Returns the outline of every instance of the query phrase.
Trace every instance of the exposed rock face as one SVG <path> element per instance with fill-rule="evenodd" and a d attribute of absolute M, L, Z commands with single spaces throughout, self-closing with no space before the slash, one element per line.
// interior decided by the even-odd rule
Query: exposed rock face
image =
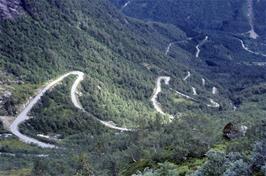
<path fill-rule="evenodd" d="M 0 0 L 0 19 L 12 19 L 21 14 L 23 10 L 21 9 L 23 9 L 21 5 L 21 0 Z"/>
<path fill-rule="evenodd" d="M 238 136 L 237 133 L 238 135 L 238 130 L 236 129 L 232 123 L 228 123 L 227 126 L 226 124 L 223 130 L 223 136 L 228 139 L 230 139 L 234 138 Z"/>
<path fill-rule="evenodd" d="M 225 138 L 231 140 L 229 139 L 233 139 L 243 136 L 245 136 L 246 133 L 248 128 L 246 126 L 242 125 L 240 127 L 235 125 L 234 124 L 230 122 L 229 124 L 228 122 L 227 126 L 226 124 L 223 130 L 223 135 Z"/>

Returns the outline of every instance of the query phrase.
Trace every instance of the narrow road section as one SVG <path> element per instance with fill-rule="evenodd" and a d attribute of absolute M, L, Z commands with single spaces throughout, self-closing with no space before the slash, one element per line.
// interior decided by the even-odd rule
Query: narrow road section
<path fill-rule="evenodd" d="M 128 6 L 131 2 L 132 1 L 128 1 L 122 6 L 121 10 L 122 10 Z"/>
<path fill-rule="evenodd" d="M 220 104 L 216 102 L 212 99 L 209 99 L 211 104 L 207 104 L 208 107 L 219 108 L 220 106 Z"/>
<path fill-rule="evenodd" d="M 178 91 L 171 89 L 174 91 L 175 91 L 176 94 L 187 99 L 192 100 L 197 102 L 197 100 L 185 94 Z"/>
<path fill-rule="evenodd" d="M 78 87 L 82 80 L 83 82 L 84 78 L 84 73 L 80 72 L 79 73 L 77 79 L 76 79 L 71 88 L 71 100 L 75 107 L 81 110 L 83 110 L 83 108 L 80 102 L 79 101 L 78 96 L 77 98 L 77 93 Z"/>
<path fill-rule="evenodd" d="M 216 87 L 213 87 L 212 90 L 212 94 L 215 95 L 217 94 L 218 90 Z"/>
<path fill-rule="evenodd" d="M 191 87 L 192 89 L 193 95 L 198 95 L 195 87 Z"/>
<path fill-rule="evenodd" d="M 191 72 L 188 71 L 186 77 L 182 79 L 185 81 L 189 78 L 191 77 Z"/>
<path fill-rule="evenodd" d="M 188 41 L 193 39 L 190 37 L 186 39 L 173 42 L 170 42 L 167 46 L 165 52 L 165 56 L 167 56 L 170 51 L 171 47 L 175 44 Z"/>
<path fill-rule="evenodd" d="M 202 79 L 202 86 L 205 87 L 206 83 L 206 81 L 203 77 Z"/>
<path fill-rule="evenodd" d="M 72 86 L 71 91 L 71 100 L 75 107 L 87 113 L 86 111 L 81 104 L 78 98 L 77 94 L 77 90 L 79 85 L 82 80 L 83 82 L 84 76 L 84 75 L 81 71 L 80 74 L 78 78 L 77 78 Z M 133 131 L 133 129 L 125 128 L 121 127 L 117 127 L 116 124 L 111 121 L 104 121 L 97 118 L 94 119 L 96 120 L 105 126 L 109 128 L 121 131 Z"/>
<path fill-rule="evenodd" d="M 240 41 L 241 45 L 242 48 L 246 51 L 253 54 L 258 55 L 265 57 L 266 57 L 266 54 L 261 53 L 254 51 L 253 51 L 246 46 L 243 40 L 239 39 L 238 40 Z"/>
<path fill-rule="evenodd" d="M 200 48 L 208 39 L 208 36 L 205 36 L 204 40 L 203 40 L 197 45 L 196 46 L 196 52 L 195 57 L 198 58 L 200 54 L 201 51 Z"/>
<path fill-rule="evenodd" d="M 185 94 L 175 90 L 171 89 L 172 90 L 176 92 L 176 94 L 187 99 L 197 102 L 201 102 L 197 100 L 196 99 Z M 220 104 L 216 102 L 212 99 L 209 99 L 210 103 L 211 104 L 204 104 L 208 107 L 215 108 L 219 108 L 220 106 Z"/>
<path fill-rule="evenodd" d="M 161 76 L 157 78 L 156 82 L 156 86 L 154 90 L 154 92 L 152 96 L 151 101 L 154 107 L 157 112 L 163 115 L 168 115 L 170 119 L 174 119 L 174 116 L 166 114 L 162 109 L 160 104 L 157 100 L 158 98 L 158 94 L 162 92 L 161 84 L 163 80 L 166 85 L 170 85 L 169 84 L 171 78 L 167 76 Z"/>
<path fill-rule="evenodd" d="M 167 56 L 173 44 L 175 44 L 175 42 L 170 42 L 172 43 L 169 43 L 167 47 L 165 52 L 165 56 Z"/>

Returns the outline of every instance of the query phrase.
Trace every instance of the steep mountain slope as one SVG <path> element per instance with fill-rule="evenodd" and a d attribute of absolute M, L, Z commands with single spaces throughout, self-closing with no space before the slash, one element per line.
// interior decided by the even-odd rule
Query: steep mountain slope
<path fill-rule="evenodd" d="M 54 1 L 49 2 L 45 1 L 43 2 L 25 2 L 30 14 L 16 18 L 13 20 L 3 20 L 1 24 L 1 60 L 1 64 L 4 71 L 17 77 L 17 79 L 33 83 L 48 80 L 58 74 L 72 69 L 88 70 L 90 76 L 94 79 L 101 77 L 104 79 L 107 73 L 114 74 L 113 80 L 101 80 L 107 84 L 121 84 L 125 86 L 131 82 L 136 85 L 140 83 L 133 83 L 136 77 L 130 74 L 134 72 L 147 73 L 147 77 L 142 79 L 144 80 L 153 76 L 141 65 L 147 60 L 154 63 L 163 61 L 162 56 L 157 56 L 155 51 L 146 49 L 144 41 L 136 38 L 134 34 L 124 26 L 124 19 L 120 16 L 115 16 L 112 9 L 102 2 L 82 2 L 77 3 Z M 88 11 L 80 6 L 89 6 L 96 11 Z M 107 9 L 102 17 L 97 17 L 101 13 L 101 7 Z M 67 8 L 71 6 L 74 10 Z"/>
<path fill-rule="evenodd" d="M 265 158 L 265 152 L 258 149 L 265 145 L 265 133 L 262 132 L 265 121 L 265 110 L 264 106 L 265 98 L 265 65 L 266 61 L 265 48 L 265 28 L 266 24 L 264 18 L 266 1 L 261 0 L 233 1 L 229 0 L 223 1 L 215 0 L 211 1 L 169 0 L 164 1 L 158 0 L 153 1 L 147 0 L 134 0 L 130 1 L 120 0 L 111 0 L 123 14 L 149 22 L 152 21 L 171 24 L 181 28 L 189 37 L 188 40 L 173 40 L 168 43 L 165 54 L 195 71 L 201 74 L 202 85 L 205 85 L 206 78 L 222 86 L 217 89 L 215 87 L 211 88 L 214 95 L 217 90 L 222 90 L 221 96 L 229 96 L 234 105 L 234 113 L 221 112 L 223 117 L 228 116 L 232 117 L 231 121 L 238 121 L 238 119 L 244 123 L 250 120 L 251 129 L 247 131 L 247 136 L 230 143 L 219 145 L 218 149 L 210 150 L 207 154 L 208 160 L 198 171 L 193 173 L 195 166 L 194 160 L 188 162 L 177 166 L 172 163 L 161 163 L 155 167 L 151 166 L 146 167 L 145 171 L 136 175 L 191 175 L 228 175 L 226 174 L 240 175 L 265 174 L 265 159 L 260 160 L 262 165 L 257 164 L 258 160 L 254 158 L 259 156 Z M 184 62 L 180 57 L 181 51 L 189 56 L 191 59 Z M 198 94 L 198 88 L 193 87 L 193 83 L 189 83 L 194 95 Z M 243 162 L 246 152 L 252 153 L 252 157 Z M 191 77 L 191 73 L 189 71 L 184 80 Z M 254 128 L 261 132 L 254 133 Z M 228 161 L 224 158 L 234 157 Z M 219 162 L 219 167 L 214 166 Z M 245 125 L 241 129 L 247 129 Z M 247 141 L 248 145 L 243 147 Z M 194 110 L 188 109 L 191 113 Z M 179 107 L 183 107 L 179 103 Z M 253 147 L 253 151 L 249 150 Z M 237 154 L 238 158 L 234 158 Z M 231 167 L 228 167 L 228 162 Z M 221 146 L 226 148 L 219 148 Z"/>
<path fill-rule="evenodd" d="M 1 70 L 5 76 L 3 80 L 3 95 L 7 90 L 10 94 L 1 105 L 1 115 L 5 123 L 10 122 L 23 108 L 23 104 L 40 89 L 45 82 L 70 71 L 77 70 L 84 72 L 85 77 L 80 90 L 83 94 L 79 99 L 88 114 L 78 110 L 71 104 L 68 91 L 73 78 L 69 78 L 63 82 L 63 86 L 53 88 L 49 94 L 45 95 L 29 115 L 35 117 L 20 126 L 27 135 L 45 142 L 54 143 L 65 146 L 70 153 L 66 154 L 56 151 L 58 155 L 63 155 L 63 157 L 49 156 L 50 164 L 67 157 L 68 165 L 72 161 L 71 157 L 79 151 L 78 143 L 75 138 L 85 133 L 89 133 L 99 140 L 99 145 L 104 146 L 107 140 L 115 142 L 110 146 L 116 150 L 109 150 L 105 147 L 96 152 L 91 150 L 93 158 L 103 152 L 109 152 L 104 159 L 98 158 L 93 167 L 106 169 L 102 171 L 97 169 L 100 174 L 107 174 L 114 170 L 108 165 L 103 167 L 104 162 L 113 163 L 108 157 L 119 151 L 115 149 L 123 140 L 117 139 L 115 131 L 110 130 L 93 120 L 95 117 L 102 120 L 111 121 L 119 126 L 136 128 L 137 127 L 147 128 L 158 120 L 162 123 L 169 121 L 167 116 L 159 116 L 150 101 L 157 77 L 166 75 L 171 77 L 172 81 L 170 86 L 173 90 L 163 85 L 163 92 L 168 91 L 166 99 L 176 96 L 174 90 L 186 91 L 192 95 L 192 93 L 182 80 L 188 70 L 185 66 L 165 56 L 161 42 L 167 44 L 171 39 L 180 40 L 186 39 L 186 34 L 174 26 L 157 23 L 147 23 L 126 17 L 118 13 L 114 7 L 106 1 L 75 1 L 69 0 L 65 1 L 55 0 L 49 1 L 45 0 L 37 1 L 16 1 L 21 12 L 15 15 L 2 17 L 0 26 L 1 34 Z M 35 155 L 42 154 L 38 148 L 34 147 L 27 148 L 25 144 L 18 142 L 15 136 L 1 139 L 1 152 L 4 153 L 5 162 L 1 164 L 1 169 L 8 170 L 8 165 L 30 168 Z M 21 163 L 18 158 L 18 166 L 8 159 L 15 153 L 22 153 L 22 160 L 25 152 L 31 154 L 27 163 Z M 175 104 L 172 100 L 163 105 L 165 109 L 177 116 L 180 109 L 174 110 Z M 123 153 L 119 161 L 119 171 L 129 162 Z M 68 169 L 64 172 L 72 175 L 75 171 L 76 166 Z M 128 140 L 137 134 L 120 134 Z M 129 146 L 133 147 L 142 139 L 136 139 Z M 106 140 L 106 135 L 110 135 L 115 138 Z M 62 142 L 58 141 L 55 136 L 59 135 Z M 82 148 L 86 146 L 87 142 L 83 141 Z M 89 134 L 84 140 L 91 140 Z M 2 6 L 5 5 L 10 8 L 8 4 L 1 2 Z M 42 136 L 52 136 L 48 139 Z M 51 155 L 50 151 L 43 151 Z M 198 105 L 193 108 L 197 111 Z M 10 157 L 7 153 L 13 153 Z M 185 52 L 182 56 L 187 57 Z M 148 130 L 145 135 L 149 135 Z M 74 151 L 69 150 L 74 147 Z M 8 15 L 5 10 L 4 14 Z"/>
<path fill-rule="evenodd" d="M 148 21 L 154 21 L 171 24 L 181 28 L 192 40 L 185 42 L 172 39 L 171 48 L 167 55 L 180 60 L 179 51 L 174 51 L 178 48 L 181 48 L 187 52 L 191 53 L 191 62 L 187 62 L 188 65 L 213 81 L 218 82 L 223 85 L 225 89 L 241 89 L 265 80 L 265 45 L 263 44 L 265 39 L 265 22 L 262 20 L 266 10 L 264 5 L 265 1 L 255 1 L 249 0 L 245 1 L 231 0 L 224 1 L 216 0 L 204 1 L 206 0 L 192 1 L 188 0 L 174 1 L 170 0 L 164 1 L 158 0 L 154 1 L 144 0 L 135 0 L 131 1 L 117 0 L 112 0 L 119 10 L 126 2 L 130 2 L 122 10 L 123 14 Z M 249 36 L 252 28 L 260 36 L 255 40 Z M 243 74 L 244 69 L 251 79 L 246 79 L 247 75 Z M 234 85 L 235 80 L 239 80 L 239 85 Z M 205 42 L 204 37 L 209 37 Z M 205 44 L 201 44 L 202 40 Z M 200 45 L 200 51 L 198 47 Z"/>
<path fill-rule="evenodd" d="M 166 23 L 174 24 L 188 29 L 201 30 L 199 31 L 208 30 L 220 30 L 235 33 L 244 33 L 250 30 L 250 18 L 255 18 L 251 20 L 254 21 L 255 30 L 258 31 L 259 35 L 264 35 L 265 22 L 263 21 L 265 13 L 265 1 L 259 1 L 247 0 L 243 1 L 239 0 L 228 0 L 224 1 L 216 0 L 200 0 L 196 1 L 190 0 L 183 0 L 179 1 L 169 0 L 164 1 L 162 0 L 134 0 L 130 1 L 122 0 L 111 0 L 120 9 L 126 2 L 130 2 L 127 6 L 122 9 L 125 14 L 138 18 L 150 20 L 159 21 Z M 248 13 L 252 8 L 252 14 Z"/>
<path fill-rule="evenodd" d="M 0 5 L 1 15 L 0 32 L 0 47 L 1 89 L 0 116 L 3 121 L 0 125 L 0 175 L 83 175 L 131 175 L 148 168 L 160 168 L 162 163 L 168 161 L 180 166 L 184 163 L 192 161 L 192 169 L 179 169 L 178 173 L 192 172 L 206 160 L 205 153 L 210 149 L 225 143 L 221 137 L 224 125 L 231 121 L 240 126 L 247 125 L 251 127 L 265 117 L 265 110 L 264 98 L 257 98 L 265 93 L 262 85 L 256 83 L 265 81 L 265 68 L 248 61 L 255 54 L 242 48 L 240 39 L 252 49 L 254 42 L 242 36 L 225 34 L 220 31 L 207 32 L 213 27 L 208 26 L 199 30 L 191 30 L 190 24 L 178 25 L 176 23 L 166 24 L 161 20 L 149 21 L 126 16 L 121 13 L 127 11 L 134 2 L 121 2 L 124 9 L 117 9 L 108 0 L 43 0 L 35 1 L 25 0 L 7 1 L 1 0 Z M 35 145 L 31 145 L 18 140 L 16 131 L 17 123 L 11 123 L 21 113 L 20 117 L 29 116 L 28 120 L 19 125 L 19 129 L 26 137 L 53 147 L 53 149 L 46 148 L 42 149 Z M 254 143 L 254 138 L 245 138 L 247 149 Z M 15 128 L 15 136 L 9 133 L 8 125 Z M 43 93 L 43 97 L 33 99 L 29 98 Z M 263 55 L 254 60 L 261 64 Z M 207 4 L 200 0 L 200 7 Z M 59 79 L 58 85 L 51 82 Z M 249 25 L 240 23 L 240 27 Z M 239 80 L 238 85 L 231 84 Z M 124 131 L 116 129 L 134 129 Z M 237 42 L 240 48 L 234 47 Z M 243 49 L 238 53 L 234 52 L 239 49 Z M 22 114 L 30 109 L 30 113 Z M 223 16 L 216 19 L 227 18 Z"/>
<path fill-rule="evenodd" d="M 181 90 L 187 86 L 179 83 L 187 71 L 186 67 L 179 65 L 183 62 L 177 62 L 166 57 L 158 49 L 166 49 L 161 47 L 161 42 L 171 40 L 168 38 L 179 40 L 183 40 L 187 37 L 182 31 L 174 27 L 168 26 L 161 24 L 147 24 L 121 16 L 111 7 L 105 2 L 93 2 L 81 1 L 77 3 L 70 1 L 63 2 L 59 1 L 29 2 L 23 2 L 26 15 L 15 18 L 12 20 L 4 20 L 1 26 L 2 34 L 1 39 L 3 44 L 1 53 L 2 57 L 1 62 L 4 71 L 13 75 L 19 80 L 26 81 L 26 83 L 38 83 L 44 80 L 48 80 L 58 74 L 73 70 L 80 70 L 85 72 L 87 76 L 87 81 L 93 82 L 93 85 L 87 86 L 85 85 L 87 94 L 83 96 L 84 100 L 91 105 L 86 107 L 91 112 L 105 120 L 112 120 L 116 123 L 121 123 L 120 118 L 122 118 L 124 124 L 135 125 L 140 117 L 139 113 L 142 112 L 146 113 L 150 111 L 150 118 L 154 115 L 152 107 L 150 106 L 149 99 L 153 90 L 156 77 L 162 75 L 168 75 L 174 80 L 173 88 Z M 96 96 L 94 93 L 99 85 L 106 93 Z M 121 103 L 127 105 L 124 110 L 119 107 Z M 91 11 L 81 7 L 85 6 L 90 6 Z M 187 57 L 186 52 L 182 56 Z M 100 104 L 108 104 L 104 107 Z"/>

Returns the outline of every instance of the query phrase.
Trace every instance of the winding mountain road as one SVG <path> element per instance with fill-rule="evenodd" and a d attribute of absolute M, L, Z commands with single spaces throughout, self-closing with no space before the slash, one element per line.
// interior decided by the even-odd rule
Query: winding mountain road
<path fill-rule="evenodd" d="M 71 71 L 61 76 L 55 80 L 51 82 L 50 82 L 41 90 L 38 93 L 34 98 L 32 98 L 22 111 L 12 123 L 9 128 L 9 130 L 23 142 L 29 144 L 34 144 L 42 148 L 57 148 L 55 145 L 43 142 L 23 134 L 19 131 L 19 125 L 31 118 L 27 115 L 31 110 L 38 102 L 45 93 L 52 88 L 69 76 L 72 75 L 78 76 L 77 77 L 72 86 L 70 96 L 71 96 L 71 100 L 74 106 L 84 112 L 87 113 L 86 111 L 81 104 L 78 98 L 77 93 L 78 87 L 80 84 L 84 79 L 84 73 L 79 71 Z M 170 77 L 166 76 L 161 76 L 157 78 L 156 82 L 156 86 L 154 90 L 154 92 L 151 98 L 151 101 L 153 105 L 157 112 L 163 115 L 168 115 L 171 120 L 174 119 L 174 116 L 168 114 L 163 111 L 161 107 L 159 102 L 157 101 L 158 97 L 158 94 L 162 92 L 161 84 L 163 80 L 166 85 L 168 85 L 170 81 Z M 105 126 L 109 128 L 121 131 L 135 131 L 132 129 L 120 127 L 117 127 L 113 122 L 109 122 L 101 120 L 95 117 L 95 121 L 96 120 Z M 212 100 L 211 98 L 210 100 L 211 104 L 207 106 L 214 107 L 219 107 L 220 105 Z M 186 98 L 190 99 L 195 100 L 195 99 L 191 97 L 177 91 L 176 92 L 176 93 Z"/>
<path fill-rule="evenodd" d="M 173 44 L 175 44 L 175 42 L 170 42 L 172 43 L 169 43 L 167 47 L 165 52 L 165 56 L 167 56 Z"/>
<path fill-rule="evenodd" d="M 178 91 L 174 90 L 176 94 L 180 96 L 190 100 L 197 101 L 196 99 L 189 96 L 185 94 Z"/>
<path fill-rule="evenodd" d="M 190 37 L 189 37 L 186 39 L 173 42 L 170 42 L 167 46 L 165 52 L 165 56 L 167 56 L 170 51 L 171 47 L 175 44 L 188 41 L 193 39 Z"/>
<path fill-rule="evenodd" d="M 188 71 L 186 77 L 182 79 L 185 81 L 189 78 L 191 77 L 191 72 Z"/>
<path fill-rule="evenodd" d="M 203 40 L 197 45 L 196 46 L 196 52 L 195 57 L 198 58 L 201 51 L 200 48 L 208 39 L 208 36 L 205 36 L 204 40 Z"/>
<path fill-rule="evenodd" d="M 191 87 L 192 89 L 193 95 L 198 95 L 195 87 Z"/>
<path fill-rule="evenodd" d="M 210 104 L 204 104 L 208 107 L 215 108 L 219 108 L 220 106 L 220 104 L 216 102 L 212 99 L 210 99 L 209 98 Z M 187 99 L 195 101 L 196 102 L 200 102 L 194 98 L 191 97 L 185 94 L 178 91 L 174 90 L 175 91 L 177 95 L 181 96 Z"/>
<path fill-rule="evenodd" d="M 38 140 L 23 134 L 19 131 L 19 125 L 31 118 L 28 115 L 28 114 L 34 106 L 34 105 L 38 103 L 38 102 L 45 93 L 52 88 L 62 81 L 67 77 L 71 75 L 76 75 L 77 77 L 71 88 L 71 100 L 75 107 L 85 112 L 86 112 L 80 103 L 77 96 L 77 90 L 80 83 L 84 78 L 84 73 L 79 71 L 72 71 L 61 76 L 57 79 L 49 83 L 32 99 L 29 102 L 24 109 L 17 117 L 11 125 L 10 124 L 9 130 L 23 142 L 29 144 L 34 144 L 42 148 L 56 148 L 56 146 L 51 144 L 42 142 Z M 126 128 L 118 127 L 112 123 L 100 120 L 101 119 L 94 118 L 98 121 L 105 126 L 112 129 L 123 131 L 133 131 L 130 129 Z"/>
<path fill-rule="evenodd" d="M 77 108 L 87 113 L 85 109 L 83 107 L 79 101 L 77 96 L 76 93 L 77 95 L 77 90 L 78 86 L 80 83 L 84 78 L 84 73 L 80 72 L 80 74 L 78 78 L 77 78 L 72 86 L 71 91 L 71 98 L 72 102 L 76 108 Z M 96 120 L 105 126 L 109 128 L 121 131 L 133 131 L 133 129 L 125 128 L 121 127 L 117 127 L 112 121 L 104 121 L 97 118 L 94 119 Z"/>
<path fill-rule="evenodd" d="M 34 105 L 38 103 L 38 102 L 45 93 L 54 86 L 63 80 L 67 77 L 71 75 L 77 75 L 79 79 L 83 78 L 84 74 L 82 72 L 72 71 L 74 72 L 70 72 L 61 76 L 57 79 L 51 82 L 44 88 L 32 99 L 30 101 L 26 106 L 22 112 L 20 113 L 11 125 L 10 128 L 9 128 L 12 133 L 19 138 L 22 142 L 30 144 L 34 144 L 40 147 L 45 148 L 56 148 L 56 146 L 51 144 L 45 143 L 33 138 L 27 136 L 23 134 L 19 131 L 19 125 L 31 118 L 28 115 L 28 114 L 34 106 Z"/>
<path fill-rule="evenodd" d="M 158 95 L 162 90 L 161 86 L 161 82 L 164 81 L 165 84 L 168 85 L 169 85 L 170 80 L 171 78 L 167 76 L 161 76 L 157 78 L 156 82 L 156 86 L 154 90 L 154 92 L 152 96 L 151 101 L 154 107 L 157 112 L 163 115 L 168 115 L 170 119 L 174 119 L 174 116 L 166 114 L 162 109 L 160 103 L 157 101 Z"/>
<path fill-rule="evenodd" d="M 83 108 L 81 104 L 78 99 L 76 93 L 77 95 L 77 90 L 80 83 L 80 82 L 84 80 L 84 73 L 82 72 L 77 72 L 78 76 L 74 83 L 73 84 L 71 88 L 71 100 L 75 107 L 81 110 L 83 110 Z"/>
<path fill-rule="evenodd" d="M 243 49 L 248 52 L 253 54 L 258 55 L 265 57 L 266 57 L 266 54 L 261 53 L 254 51 L 253 51 L 246 46 L 243 40 L 242 40 L 238 38 L 237 38 L 240 42 Z"/>
<path fill-rule="evenodd" d="M 209 99 L 209 100 L 211 104 L 207 104 L 208 107 L 219 108 L 220 106 L 220 104 L 216 102 L 212 99 Z"/>

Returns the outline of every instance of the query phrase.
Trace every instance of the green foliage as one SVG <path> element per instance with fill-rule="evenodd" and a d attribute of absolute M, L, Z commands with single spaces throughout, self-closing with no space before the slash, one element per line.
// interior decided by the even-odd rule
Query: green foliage
<path fill-rule="evenodd" d="M 5 131 L 2 121 L 0 121 L 0 134 L 4 132 L 5 132 Z"/>
<path fill-rule="evenodd" d="M 26 102 L 29 98 L 30 97 L 34 95 L 35 94 L 34 90 L 38 89 L 41 85 L 28 84 L 22 84 L 20 85 L 16 85 L 12 86 L 13 88 L 12 92 L 13 94 L 14 99 L 15 97 L 16 104 L 21 104 Z"/>
<path fill-rule="evenodd" d="M 34 164 L 34 166 L 32 170 L 32 176 L 37 175 L 45 176 L 48 175 L 44 173 L 47 172 L 47 168 L 48 169 L 44 162 L 40 160 L 37 160 Z"/>
<path fill-rule="evenodd" d="M 93 133 L 95 131 L 87 126 L 94 126 L 95 128 L 99 127 L 99 130 L 103 128 L 94 120 L 94 118 L 92 115 L 80 112 L 73 106 L 69 96 L 70 92 L 69 88 L 72 84 L 72 80 L 68 80 L 66 84 L 59 86 L 59 91 L 52 91 L 47 95 L 42 97 L 42 100 L 38 104 L 33 110 L 32 115 L 39 118 L 34 118 L 30 120 L 26 123 L 22 125 L 22 129 L 30 135 L 41 133 L 46 134 L 59 134 L 63 137 L 66 135 L 74 134 L 78 132 L 90 131 Z"/>
<path fill-rule="evenodd" d="M 133 176 L 162 176 L 160 175 L 169 176 L 175 176 L 179 175 L 177 169 L 176 170 L 176 165 L 173 164 L 168 162 L 163 163 L 159 164 L 159 168 L 155 170 L 149 169 L 145 169 L 143 173 L 139 172 L 137 174 L 133 174 Z"/>
<path fill-rule="evenodd" d="M 148 160 L 139 160 L 135 162 L 131 164 L 129 164 L 131 165 L 124 170 L 123 169 L 120 175 L 125 175 L 125 176 L 129 175 L 133 175 L 133 174 L 137 172 L 135 171 L 141 171 L 145 169 L 146 168 L 154 167 L 155 165 L 155 164 Z"/>
<path fill-rule="evenodd" d="M 265 165 L 261 150 L 252 151 L 252 144 L 265 138 L 265 129 L 259 120 L 265 118 L 265 88 L 258 84 L 266 79 L 264 68 L 249 67 L 240 62 L 245 55 L 245 60 L 252 59 L 261 60 L 241 50 L 239 43 L 230 35 L 215 31 L 211 32 L 210 41 L 202 49 L 202 60 L 194 58 L 195 46 L 205 35 L 181 27 L 184 31 L 171 24 L 138 20 L 126 17 L 120 13 L 107 0 L 42 0 L 36 1 L 24 0 L 25 14 L 12 20 L 2 20 L 0 26 L 0 66 L 4 71 L 26 83 L 19 85 L 13 85 L 13 97 L 6 102 L 8 114 L 12 115 L 16 114 L 15 106 L 25 101 L 46 81 L 71 70 L 79 70 L 85 72 L 85 78 L 79 89 L 82 94 L 80 101 L 88 113 L 84 113 L 73 106 L 69 94 L 74 78 L 66 79 L 61 85 L 54 88 L 42 97 L 29 115 L 34 117 L 20 126 L 22 132 L 43 141 L 52 142 L 61 147 L 54 150 L 45 150 L 24 144 L 13 138 L 0 141 L 0 151 L 14 153 L 16 160 L 10 156 L 1 156 L 0 168 L 5 173 L 29 174 L 32 167 L 32 175 L 97 175 L 101 176 L 120 175 L 184 175 L 189 174 L 202 166 L 195 174 L 202 175 L 245 175 L 249 164 L 254 164 L 254 173 L 265 173 Z M 162 92 L 158 98 L 163 110 L 170 114 L 183 114 L 179 119 L 175 119 L 170 123 L 166 123 L 165 117 L 156 113 L 150 101 L 157 76 L 166 75 L 171 77 L 170 85 L 162 85 Z M 221 139 L 223 126 L 230 121 L 247 124 L 252 127 L 247 131 L 247 136 L 231 142 L 225 142 Z M 135 132 L 120 132 L 105 128 L 95 118 L 113 122 L 120 126 L 138 128 Z M 229 10 L 224 16 L 213 18 L 219 21 L 232 15 L 231 10 L 225 8 L 222 1 L 209 2 L 200 0 L 193 9 L 214 3 L 219 3 L 223 5 L 210 13 L 222 10 Z M 196 101 L 191 101 L 176 95 L 174 89 L 192 96 L 191 86 L 195 86 L 199 94 Z M 186 33 L 194 38 L 174 46 L 168 57 L 163 55 L 166 47 L 169 42 L 187 39 Z M 220 109 L 206 108 L 209 98 L 214 98 L 222 105 Z M 59 135 L 61 139 L 53 141 L 35 136 L 40 133 L 50 135 Z M 39 153 L 49 154 L 47 158 L 39 158 L 21 154 L 32 154 Z M 153 12 L 145 11 L 145 13 L 161 12 L 172 13 L 173 9 L 165 10 L 152 8 Z M 171 7 L 182 7 L 184 1 L 171 1 Z M 160 0 L 153 4 L 149 3 L 146 8 L 168 4 Z M 193 75 L 188 81 L 183 81 L 183 77 L 189 69 Z M 230 109 L 232 100 L 241 107 L 235 112 Z M 214 84 L 219 88 L 219 94 L 212 96 L 211 89 Z M 173 16 L 173 24 L 187 17 Z M 201 85 L 201 77 L 206 78 L 207 83 L 206 87 Z M 203 24 L 215 28 L 221 24 Z M 204 18 L 212 17 L 212 14 L 204 13 Z M 261 149 L 264 144 L 259 143 L 256 149 Z M 235 62 L 229 62 L 231 58 L 235 58 Z M 208 161 L 204 156 L 208 153 Z M 212 147 L 213 152 L 208 152 Z M 252 88 L 246 88 L 254 84 Z M 246 157 L 252 154 L 252 158 Z"/>
<path fill-rule="evenodd" d="M 208 158 L 207 162 L 198 170 L 192 174 L 196 176 L 207 175 L 225 175 L 236 176 L 240 175 L 247 176 L 252 174 L 257 175 L 263 174 L 264 170 L 264 165 L 266 161 L 265 154 L 265 135 L 264 124 L 258 124 L 253 127 L 256 128 L 256 132 L 252 130 L 249 131 L 247 136 L 245 140 L 242 139 L 237 142 L 241 145 L 242 149 L 239 150 L 229 146 L 234 144 L 229 144 L 227 150 L 228 153 L 217 151 L 211 151 L 207 153 Z M 249 137 L 256 133 L 256 134 L 257 138 Z M 255 139 L 257 142 L 254 143 Z"/>
<path fill-rule="evenodd" d="M 31 169 L 27 168 L 23 168 L 21 169 L 16 169 L 8 171 L 0 171 L 0 175 L 7 176 L 19 176 L 17 175 L 22 176 L 29 176 L 31 172 Z"/>
<path fill-rule="evenodd" d="M 81 155 L 79 159 L 79 165 L 76 173 L 75 176 L 92 176 L 94 175 L 92 170 L 89 164 L 89 160 L 88 159 L 85 155 Z"/>

